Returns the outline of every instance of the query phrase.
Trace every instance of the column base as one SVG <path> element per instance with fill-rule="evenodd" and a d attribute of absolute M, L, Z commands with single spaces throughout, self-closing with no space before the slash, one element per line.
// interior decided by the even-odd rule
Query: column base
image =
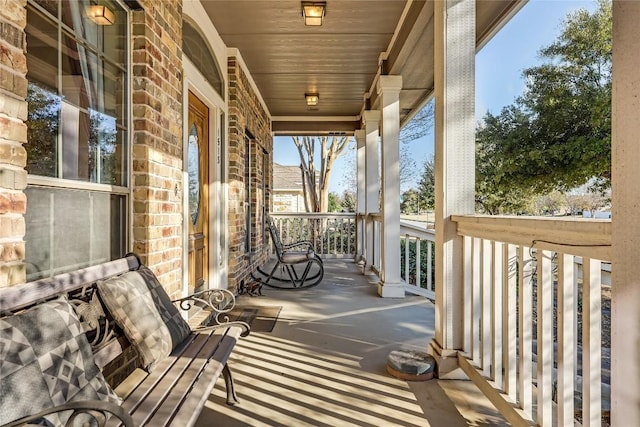
<path fill-rule="evenodd" d="M 431 355 L 436 361 L 436 368 L 438 379 L 460 379 L 467 380 L 468 378 L 464 372 L 459 366 L 458 361 L 458 350 L 443 349 L 437 341 L 434 339 L 427 345 L 427 353 Z"/>
<path fill-rule="evenodd" d="M 388 283 L 378 282 L 378 295 L 384 298 L 405 298 L 405 289 L 403 283 Z"/>

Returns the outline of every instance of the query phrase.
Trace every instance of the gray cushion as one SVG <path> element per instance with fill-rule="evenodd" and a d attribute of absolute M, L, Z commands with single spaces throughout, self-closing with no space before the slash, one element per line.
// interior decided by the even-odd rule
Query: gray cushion
<path fill-rule="evenodd" d="M 5 317 L 0 319 L 0 425 L 23 417 L 34 414 L 51 407 L 78 400 L 106 400 L 121 404 L 120 400 L 108 385 L 94 361 L 92 350 L 73 308 L 65 298 L 44 303 L 22 313 Z M 46 416 L 46 422 L 56 426 L 64 425 L 71 414 L 66 412 Z"/>
<path fill-rule="evenodd" d="M 170 354 L 172 350 L 190 334 L 190 329 L 151 270 L 142 265 L 139 270 L 130 272 L 96 283 L 102 300 L 116 322 L 123 330 L 128 339 L 137 348 L 146 370 L 151 371 L 156 363 Z"/>

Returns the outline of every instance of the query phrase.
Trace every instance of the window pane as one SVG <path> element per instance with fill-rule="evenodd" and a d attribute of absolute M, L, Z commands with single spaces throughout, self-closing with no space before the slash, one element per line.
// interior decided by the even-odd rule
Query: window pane
<path fill-rule="evenodd" d="M 188 145 L 188 189 L 189 211 L 193 225 L 197 225 L 200 205 L 200 189 L 201 185 L 200 174 L 200 160 L 198 140 L 199 140 L 198 129 L 194 123 L 189 134 Z"/>
<path fill-rule="evenodd" d="M 25 190 L 30 204 L 25 217 L 26 223 L 26 248 L 27 280 L 34 280 L 119 258 L 126 253 L 125 233 L 126 229 L 126 196 L 97 192 L 30 186 Z M 69 236 L 84 236 L 87 238 L 69 238 Z"/>
<path fill-rule="evenodd" d="M 67 102 L 80 107 L 97 109 L 99 101 L 97 97 L 98 67 L 98 59 L 96 55 L 70 36 L 63 36 L 62 55 L 62 94 Z"/>
<path fill-rule="evenodd" d="M 39 13 L 29 8 L 27 14 L 28 23 L 27 32 L 28 90 L 27 94 L 28 108 L 28 116 L 27 123 L 29 143 L 24 146 L 28 153 L 26 169 L 30 174 L 53 177 L 57 176 L 57 140 L 60 118 L 60 99 L 58 95 L 57 72 L 57 29 L 55 25 Z"/>
<path fill-rule="evenodd" d="M 34 0 L 34 4 L 35 3 L 39 5 L 47 11 L 54 17 L 58 17 L 58 11 L 59 1 L 57 0 Z"/>
<path fill-rule="evenodd" d="M 124 171 L 126 170 L 126 159 L 124 153 L 122 142 L 122 137 L 123 131 L 117 129 L 115 118 L 95 111 L 91 111 L 90 120 L 89 157 L 88 172 L 90 176 L 90 181 L 114 185 L 124 186 L 127 184 L 123 180 Z"/>
<path fill-rule="evenodd" d="M 60 98 L 54 93 L 40 86 L 34 82 L 29 82 L 27 98 L 28 104 L 28 114 L 27 125 L 29 142 L 25 146 L 28 154 L 26 168 L 29 174 L 53 177 L 57 176 L 57 140 L 60 118 Z"/>
<path fill-rule="evenodd" d="M 110 1 L 75 0 L 62 2 L 62 22 L 72 30 L 76 36 L 94 49 L 103 53 L 108 58 L 117 63 L 124 63 L 125 59 L 126 33 L 126 26 L 127 22 L 126 13 L 117 3 Z"/>

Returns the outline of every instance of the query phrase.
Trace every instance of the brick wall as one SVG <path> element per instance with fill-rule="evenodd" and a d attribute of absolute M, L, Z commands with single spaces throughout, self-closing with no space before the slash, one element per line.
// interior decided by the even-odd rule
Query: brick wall
<path fill-rule="evenodd" d="M 182 62 L 182 1 L 141 1 L 145 10 L 132 13 L 132 26 L 133 65 L 132 69 L 133 159 L 132 181 L 133 189 L 133 248 L 153 270 L 170 295 L 178 295 L 181 289 L 183 244 L 182 237 L 182 132 L 183 119 L 182 90 L 183 75 Z"/>
<path fill-rule="evenodd" d="M 273 148 L 269 119 L 236 57 L 230 57 L 228 61 L 229 87 L 229 221 L 229 288 L 235 287 L 242 280 L 247 278 L 252 271 L 265 263 L 268 255 L 268 249 L 263 226 L 263 179 L 266 187 L 266 206 L 270 207 L 270 193 L 272 178 L 272 154 Z M 245 247 L 246 230 L 245 223 L 245 202 L 246 198 L 245 163 L 247 156 L 245 139 L 246 135 L 251 135 L 251 168 L 250 175 L 252 192 L 250 196 L 252 209 L 252 243 L 251 254 L 246 254 Z M 266 159 L 267 170 L 263 170 L 263 159 Z"/>
<path fill-rule="evenodd" d="M 26 280 L 24 239 L 25 229 L 26 196 L 23 190 L 26 188 L 26 152 L 23 145 L 27 140 L 27 128 L 24 122 L 27 118 L 27 109 L 26 96 L 27 92 L 25 44 L 26 40 L 24 29 L 26 25 L 26 0 L 4 0 L 0 6 L 0 287 L 21 283 Z"/>

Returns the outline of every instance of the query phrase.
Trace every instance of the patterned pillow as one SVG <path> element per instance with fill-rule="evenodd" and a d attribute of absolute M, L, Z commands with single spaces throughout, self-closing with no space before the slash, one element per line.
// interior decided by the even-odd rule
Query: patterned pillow
<path fill-rule="evenodd" d="M 126 273 L 97 283 L 98 290 L 105 305 L 117 323 L 123 330 L 128 339 L 137 349 L 143 361 L 145 367 L 149 372 L 156 363 L 170 354 L 172 350 L 188 336 L 191 331 L 187 323 L 182 317 L 151 270 L 142 265 L 139 270 Z"/>
<path fill-rule="evenodd" d="M 108 400 L 120 405 L 121 401 L 110 388 L 94 361 L 92 350 L 71 304 L 64 297 L 57 300 L 44 303 L 19 314 L 0 318 L 0 401 L 0 425 L 71 401 L 82 400 Z M 67 411 L 45 416 L 48 425 L 63 426 L 72 413 Z"/>

